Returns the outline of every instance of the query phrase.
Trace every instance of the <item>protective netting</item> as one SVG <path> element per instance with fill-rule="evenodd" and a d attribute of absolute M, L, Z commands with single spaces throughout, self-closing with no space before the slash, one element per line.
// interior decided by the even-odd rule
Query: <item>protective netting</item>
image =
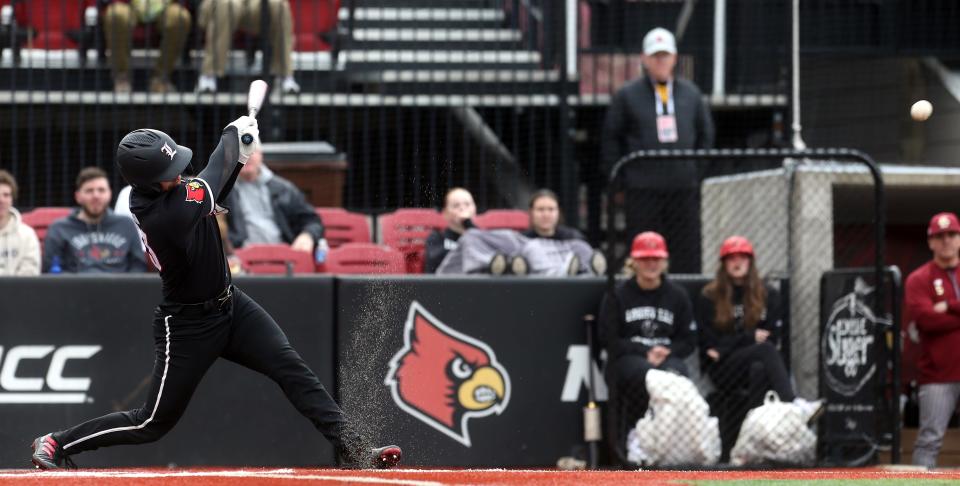
<path fill-rule="evenodd" d="M 607 322 L 600 323 L 607 359 L 606 377 L 610 391 L 608 441 L 621 462 L 665 467 L 714 465 L 718 462 L 736 465 L 810 465 L 817 461 L 817 420 L 827 410 L 819 377 L 825 357 L 821 339 L 822 277 L 832 269 L 872 266 L 875 252 L 873 178 L 864 164 L 805 158 L 761 159 L 766 168 L 750 171 L 759 164 L 746 164 L 743 172 L 703 178 L 698 188 L 669 191 L 643 184 L 644 164 L 671 163 L 654 159 L 631 160 L 611 186 L 614 215 L 614 259 L 624 269 L 605 305 Z M 644 280 L 645 239 L 634 235 L 650 231 L 663 235 L 669 255 L 669 270 L 653 290 Z M 739 254 L 747 256 L 746 268 L 756 268 L 756 277 L 747 271 L 738 282 L 729 260 Z M 889 394 L 878 393 L 870 398 L 888 410 L 892 405 Z M 728 157 L 703 158 L 702 169 Z M 685 300 L 671 296 L 670 287 L 680 289 Z M 872 353 L 863 358 L 873 364 L 882 358 Z M 734 236 L 744 236 L 750 247 L 743 247 Z M 889 354 L 876 366 L 889 368 Z M 657 355 L 657 347 L 667 348 L 666 358 Z M 837 204 L 853 197 L 859 204 Z M 643 216 L 655 210 L 659 219 Z M 886 340 L 877 330 L 876 343 Z M 637 171 L 632 185 L 629 170 Z"/>

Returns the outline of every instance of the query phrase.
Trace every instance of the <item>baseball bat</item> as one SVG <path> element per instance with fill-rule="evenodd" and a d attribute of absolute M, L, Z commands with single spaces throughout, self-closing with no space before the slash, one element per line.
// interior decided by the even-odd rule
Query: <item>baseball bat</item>
<path fill-rule="evenodd" d="M 255 118 L 262 106 L 268 87 L 267 83 L 262 80 L 258 79 L 251 82 L 249 87 L 247 105 L 248 115 Z M 248 145 L 253 142 L 253 137 L 249 134 L 245 134 L 241 139 L 242 143 Z"/>

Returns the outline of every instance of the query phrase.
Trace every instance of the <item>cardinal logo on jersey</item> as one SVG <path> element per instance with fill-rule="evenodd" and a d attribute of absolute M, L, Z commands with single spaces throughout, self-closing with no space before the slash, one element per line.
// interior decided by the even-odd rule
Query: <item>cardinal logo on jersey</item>
<path fill-rule="evenodd" d="M 191 181 L 186 184 L 186 196 L 185 200 L 189 202 L 195 202 L 199 204 L 203 203 L 205 196 L 205 189 L 202 183 L 195 181 Z"/>
<path fill-rule="evenodd" d="M 502 413 L 508 405 L 510 394 L 510 382 L 508 374 L 488 344 L 446 326 L 414 300 L 409 310 L 404 330 L 404 345 L 391 360 L 385 383 L 391 388 L 393 399 L 400 408 L 430 426 L 468 447 L 471 443 L 468 420 Z"/>

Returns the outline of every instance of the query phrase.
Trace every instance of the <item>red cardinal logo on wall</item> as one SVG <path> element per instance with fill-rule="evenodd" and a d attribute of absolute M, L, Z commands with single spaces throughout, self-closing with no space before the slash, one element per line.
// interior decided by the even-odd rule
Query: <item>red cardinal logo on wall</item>
<path fill-rule="evenodd" d="M 446 326 L 414 300 L 409 310 L 404 331 L 404 346 L 391 360 L 385 384 L 390 386 L 394 401 L 403 410 L 469 448 L 471 444 L 467 420 L 502 413 L 508 405 L 510 394 L 510 383 L 508 373 L 497 360 L 493 351 L 486 343 Z"/>

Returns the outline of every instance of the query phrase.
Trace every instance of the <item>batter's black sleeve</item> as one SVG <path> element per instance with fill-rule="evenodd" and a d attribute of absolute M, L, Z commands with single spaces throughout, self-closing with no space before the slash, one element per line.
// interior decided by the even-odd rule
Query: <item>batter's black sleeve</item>
<path fill-rule="evenodd" d="M 216 204 L 221 204 L 229 194 L 243 165 L 239 161 L 240 151 L 238 129 L 234 126 L 228 126 L 224 129 L 219 143 L 209 158 L 206 166 L 197 177 L 206 182 L 212 192 L 213 200 Z"/>

